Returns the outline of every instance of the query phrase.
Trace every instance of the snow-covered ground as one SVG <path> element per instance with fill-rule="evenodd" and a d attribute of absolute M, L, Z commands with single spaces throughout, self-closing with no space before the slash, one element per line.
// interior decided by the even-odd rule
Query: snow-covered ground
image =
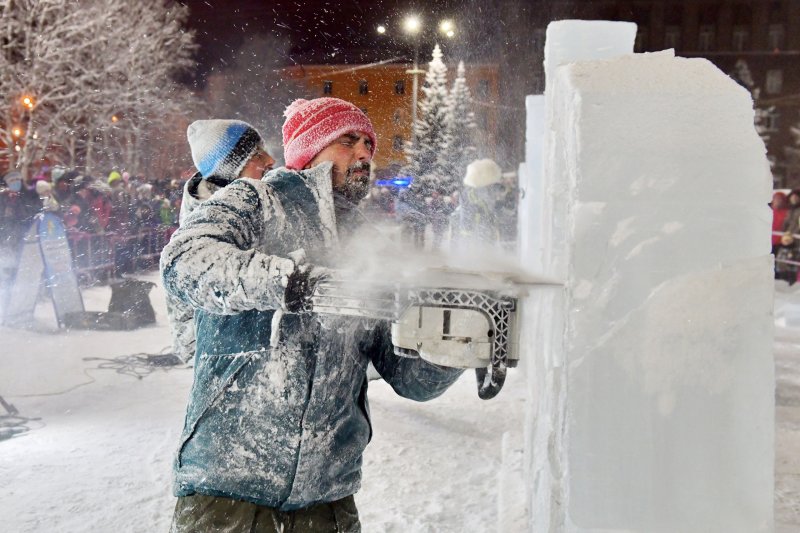
<path fill-rule="evenodd" d="M 119 364 L 122 356 L 159 353 L 169 345 L 162 291 L 158 286 L 150 294 L 159 319 L 155 326 L 130 332 L 56 331 L 49 303 L 40 303 L 37 309 L 38 327 L 34 332 L 0 328 L 0 395 L 19 410 L 21 433 L 0 443 L 0 530 L 12 532 L 85 532 L 108 531 L 137 532 L 167 531 L 174 501 L 170 486 L 172 454 L 179 434 L 192 375 L 188 368 L 157 369 L 140 376 L 128 371 L 146 369 Z M 363 487 L 357 497 L 364 532 L 452 532 L 497 530 L 498 475 L 505 432 L 507 442 L 519 442 L 525 398 L 521 372 L 512 371 L 500 396 L 488 402 L 477 399 L 474 374 L 468 373 L 441 398 L 421 404 L 399 398 L 381 381 L 371 382 L 369 394 L 375 434 L 365 456 Z M 800 291 L 779 285 L 776 292 L 776 331 L 775 352 L 777 381 L 776 474 L 776 530 L 783 533 L 800 529 Z M 106 286 L 83 291 L 88 310 L 106 310 L 111 292 Z M 143 278 L 157 281 L 152 273 Z"/>

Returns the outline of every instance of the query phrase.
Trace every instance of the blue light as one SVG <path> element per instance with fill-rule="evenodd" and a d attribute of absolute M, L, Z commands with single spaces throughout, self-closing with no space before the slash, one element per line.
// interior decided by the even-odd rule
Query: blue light
<path fill-rule="evenodd" d="M 397 176 L 391 179 L 377 180 L 375 181 L 375 185 L 381 187 L 407 188 L 413 180 L 413 178 L 409 176 Z"/>

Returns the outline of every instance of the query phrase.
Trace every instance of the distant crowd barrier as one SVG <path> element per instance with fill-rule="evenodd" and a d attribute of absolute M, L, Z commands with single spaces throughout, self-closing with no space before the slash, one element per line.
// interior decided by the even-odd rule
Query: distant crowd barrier
<path fill-rule="evenodd" d="M 92 233 L 69 230 L 67 236 L 72 254 L 74 269 L 82 285 L 99 283 L 131 273 L 156 267 L 162 250 L 177 227 L 167 226 L 158 227 L 127 234 L 103 233 Z"/>

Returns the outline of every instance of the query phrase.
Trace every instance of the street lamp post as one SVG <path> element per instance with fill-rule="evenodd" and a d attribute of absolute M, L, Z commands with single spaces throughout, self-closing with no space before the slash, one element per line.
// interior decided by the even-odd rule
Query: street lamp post
<path fill-rule="evenodd" d="M 422 23 L 419 17 L 415 15 L 409 15 L 404 19 L 403 24 L 404 31 L 409 34 L 413 35 L 414 53 L 412 69 L 405 72 L 413 76 L 412 91 L 412 126 L 411 130 L 412 142 L 412 146 L 416 147 L 417 138 L 416 137 L 415 125 L 417 121 L 417 115 L 419 83 L 418 79 L 420 74 L 425 74 L 427 71 L 419 69 L 419 34 L 422 28 Z M 439 25 L 439 30 L 450 39 L 455 35 L 455 27 L 452 21 L 448 20 L 442 20 Z M 383 26 L 378 26 L 378 33 L 384 34 L 387 29 Z"/>
<path fill-rule="evenodd" d="M 406 32 L 413 35 L 414 41 L 414 49 L 413 68 L 405 73 L 413 75 L 412 92 L 412 113 L 411 130 L 412 146 L 416 147 L 416 133 L 415 126 L 417 118 L 418 78 L 419 74 L 423 74 L 426 72 L 419 69 L 419 31 L 421 27 L 420 19 L 416 16 L 411 15 L 406 18 L 403 25 Z"/>

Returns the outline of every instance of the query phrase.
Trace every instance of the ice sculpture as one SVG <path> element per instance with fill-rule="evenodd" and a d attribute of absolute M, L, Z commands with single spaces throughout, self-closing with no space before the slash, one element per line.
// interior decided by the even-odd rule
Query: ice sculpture
<path fill-rule="evenodd" d="M 528 408 L 527 472 L 530 531 L 605 532 L 755 532 L 772 530 L 774 381 L 772 355 L 772 286 L 769 201 L 771 184 L 764 146 L 754 129 L 751 96 L 707 60 L 675 57 L 670 53 L 632 55 L 633 34 L 628 23 L 562 21 L 547 28 L 544 164 L 540 225 L 520 235 L 530 252 L 532 243 L 542 243 L 542 272 L 565 281 L 564 288 L 522 306 L 523 342 L 533 398 Z M 531 177 L 530 160 L 523 169 Z"/>

